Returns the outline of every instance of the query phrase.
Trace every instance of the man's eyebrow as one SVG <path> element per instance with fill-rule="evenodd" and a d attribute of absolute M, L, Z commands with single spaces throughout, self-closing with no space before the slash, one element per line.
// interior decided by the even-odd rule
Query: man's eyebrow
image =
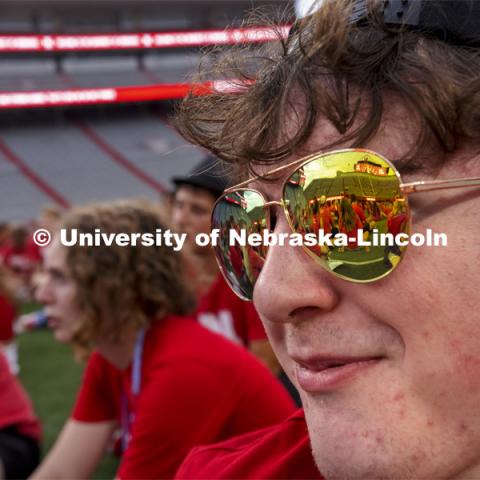
<path fill-rule="evenodd" d="M 389 159 L 393 164 L 400 174 L 405 175 L 425 171 L 425 167 L 428 161 L 426 158 L 419 156 L 405 156 L 400 158 L 395 158 Z"/>

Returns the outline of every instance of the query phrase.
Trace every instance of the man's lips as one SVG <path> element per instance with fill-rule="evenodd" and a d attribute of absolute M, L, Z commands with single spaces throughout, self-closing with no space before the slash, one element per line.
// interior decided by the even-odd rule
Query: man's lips
<path fill-rule="evenodd" d="M 365 370 L 379 363 L 385 357 L 379 356 L 345 357 L 328 356 L 330 357 L 300 358 L 293 357 L 295 369 L 295 375 L 299 385 L 305 392 L 315 393 L 331 391 L 337 389 L 356 376 L 365 372 Z"/>

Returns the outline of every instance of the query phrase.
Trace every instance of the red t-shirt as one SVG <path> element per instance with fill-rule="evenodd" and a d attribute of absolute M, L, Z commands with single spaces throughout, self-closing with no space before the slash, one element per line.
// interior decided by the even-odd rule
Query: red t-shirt
<path fill-rule="evenodd" d="M 0 294 L 0 342 L 8 343 L 11 342 L 14 336 L 13 328 L 13 324 L 15 319 L 16 313 L 14 305 L 4 296 Z"/>
<path fill-rule="evenodd" d="M 331 211 L 330 207 L 326 206 L 322 206 L 324 207 L 320 207 L 319 215 L 320 217 L 320 226 L 326 234 L 331 232 L 331 222 L 332 224 L 331 215 Z"/>
<path fill-rule="evenodd" d="M 30 273 L 34 270 L 35 266 L 41 263 L 42 258 L 39 247 L 35 245 L 33 242 L 27 242 L 23 247 L 17 247 L 11 246 L 6 249 L 3 255 L 3 264 L 12 270 L 21 273 Z"/>
<path fill-rule="evenodd" d="M 176 475 L 175 479 L 315 479 L 323 479 L 316 466 L 313 459 L 306 425 L 303 410 L 298 410 L 295 414 L 280 424 L 240 436 L 218 444 L 193 449 L 179 469 Z"/>
<path fill-rule="evenodd" d="M 405 213 L 401 213 L 394 216 L 390 216 L 388 219 L 388 232 L 395 236 L 405 231 L 405 228 L 407 220 L 407 216 Z"/>
<path fill-rule="evenodd" d="M 267 338 L 263 325 L 254 307 L 252 302 L 247 302 L 239 299 L 226 283 L 222 275 L 219 273 L 209 290 L 200 300 L 196 315 L 199 322 L 205 327 L 230 339 L 237 343 L 248 347 L 251 342 L 257 340 L 263 340 Z"/>
<path fill-rule="evenodd" d="M 366 221 L 366 217 L 365 213 L 363 209 L 360 205 L 356 204 L 352 204 L 352 207 L 354 211 L 355 211 L 362 223 Z"/>
<path fill-rule="evenodd" d="M 11 374 L 9 367 L 3 355 L 0 352 L 0 429 L 12 426 L 16 426 L 19 432 L 36 440 L 40 440 L 41 432 L 40 423 L 34 414 L 32 406 L 26 393 L 16 377 Z"/>
<path fill-rule="evenodd" d="M 121 414 L 120 402 L 122 391 L 126 392 L 130 410 L 134 415 L 129 446 L 123 456 L 117 476 L 121 478 L 171 478 L 192 447 L 219 441 L 282 421 L 294 410 L 292 401 L 283 387 L 250 353 L 217 335 L 213 334 L 190 319 L 171 316 L 154 322 L 146 334 L 142 359 L 141 391 L 135 400 L 131 393 L 131 366 L 122 372 L 110 364 L 98 353 L 94 353 L 89 361 L 73 413 L 74 420 L 85 422 L 95 422 L 119 419 Z"/>
<path fill-rule="evenodd" d="M 241 275 L 241 274 L 244 269 L 243 254 L 242 256 L 241 248 L 238 246 L 230 246 L 229 248 L 230 260 L 234 271 L 237 275 Z"/>

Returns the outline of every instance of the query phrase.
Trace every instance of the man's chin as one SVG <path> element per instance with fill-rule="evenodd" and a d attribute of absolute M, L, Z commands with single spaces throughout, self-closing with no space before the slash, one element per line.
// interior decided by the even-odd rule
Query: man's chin
<path fill-rule="evenodd" d="M 309 433 L 314 460 L 321 474 L 328 480 L 370 480 L 380 478 L 396 478 L 396 476 L 384 475 L 384 468 L 390 463 L 388 459 L 386 432 L 374 428 L 371 424 L 352 412 L 329 411 L 320 413 L 317 411 L 310 414 L 310 419 L 307 411 Z"/>
<path fill-rule="evenodd" d="M 384 461 L 381 457 L 370 453 L 368 448 L 364 448 L 360 445 L 355 453 L 352 451 L 348 452 L 337 445 L 333 448 L 328 448 L 322 441 L 322 445 L 312 446 L 314 460 L 319 471 L 326 480 L 369 480 L 386 479 L 393 480 L 408 477 L 399 477 L 389 468 L 385 468 Z"/>

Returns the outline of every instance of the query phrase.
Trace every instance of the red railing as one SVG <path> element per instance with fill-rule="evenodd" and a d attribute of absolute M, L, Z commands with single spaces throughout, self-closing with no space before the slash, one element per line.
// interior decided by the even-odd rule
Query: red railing
<path fill-rule="evenodd" d="M 65 35 L 0 35 L 0 52 L 13 52 L 56 51 L 146 49 L 204 46 L 205 45 L 265 42 L 277 39 L 279 35 L 287 37 L 290 26 L 283 25 L 275 28 L 267 27 L 255 27 L 217 30 L 115 34 Z M 214 90 L 237 92 L 241 87 L 236 81 L 210 81 L 202 84 L 179 83 L 138 86 L 95 88 L 71 88 L 62 90 L 16 91 L 0 92 L 0 109 L 7 109 L 104 104 L 151 101 L 183 98 L 190 90 L 197 94 L 206 94 Z"/>
<path fill-rule="evenodd" d="M 257 43 L 275 40 L 280 32 L 282 36 L 287 36 L 290 26 L 284 25 L 274 29 L 267 27 L 259 27 L 237 28 L 221 30 L 211 30 L 171 32 L 123 33 L 93 34 L 83 34 L 65 35 L 61 34 L 43 35 L 0 35 L 0 52 L 30 52 L 43 51 L 47 52 L 64 51 L 89 51 L 112 50 L 151 49 L 185 47 L 226 44 L 251 43 Z"/>
<path fill-rule="evenodd" d="M 229 92 L 239 92 L 243 86 L 236 81 L 221 80 L 195 84 L 186 83 L 166 84 L 159 84 L 143 86 L 134 86 L 110 88 L 93 88 L 83 89 L 77 88 L 65 90 L 55 90 L 11 92 L 0 92 L 0 109 L 46 107 L 59 106 L 91 105 L 150 101 L 182 98 L 190 91 L 197 95 L 207 94 L 214 91 Z M 249 85 L 242 83 L 245 87 Z"/>

